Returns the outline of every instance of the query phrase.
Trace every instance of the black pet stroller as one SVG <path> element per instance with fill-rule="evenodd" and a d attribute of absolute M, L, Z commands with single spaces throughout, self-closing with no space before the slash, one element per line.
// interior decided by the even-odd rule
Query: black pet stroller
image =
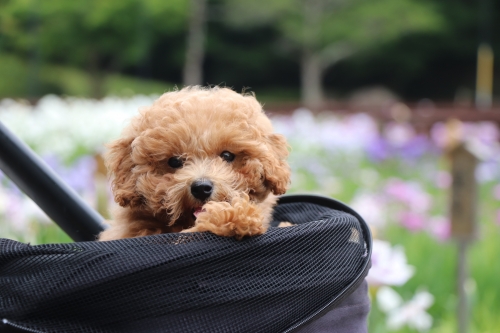
<path fill-rule="evenodd" d="M 31 151 L 0 124 L 0 168 L 77 242 L 70 244 L 53 244 L 33 246 L 7 239 L 0 239 L 0 332 L 247 332 L 251 333 L 268 332 L 341 332 L 358 333 L 367 331 L 366 319 L 370 308 L 365 279 L 370 265 L 371 245 L 370 231 L 363 219 L 349 207 L 333 199 L 308 195 L 290 195 L 281 197 L 274 213 L 272 226 L 276 226 L 281 221 L 293 222 L 296 226 L 270 229 L 266 234 L 239 241 L 206 233 L 166 234 L 105 242 L 94 242 L 95 235 L 102 230 L 101 218 L 60 181 Z"/>

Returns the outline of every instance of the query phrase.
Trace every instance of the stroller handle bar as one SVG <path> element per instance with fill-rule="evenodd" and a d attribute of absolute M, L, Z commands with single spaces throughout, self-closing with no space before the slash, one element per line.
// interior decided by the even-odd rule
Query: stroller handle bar
<path fill-rule="evenodd" d="M 78 194 L 61 180 L 55 172 L 23 142 L 18 138 L 4 125 L 0 121 L 0 169 L 52 219 L 55 223 L 75 241 L 90 241 L 95 240 L 97 235 L 104 230 L 103 217 L 82 200 Z"/>

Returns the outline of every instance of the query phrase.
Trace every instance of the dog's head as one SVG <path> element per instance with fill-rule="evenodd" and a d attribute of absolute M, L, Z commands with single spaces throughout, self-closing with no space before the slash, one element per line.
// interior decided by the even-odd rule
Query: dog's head
<path fill-rule="evenodd" d="M 271 192 L 277 195 L 285 193 L 290 179 L 290 171 L 287 163 L 288 147 L 284 136 L 273 133 L 271 122 L 264 114 L 261 106 L 252 95 L 242 95 L 226 88 L 210 88 L 188 87 L 178 91 L 165 93 L 150 107 L 142 110 L 124 131 L 121 138 L 111 143 L 106 158 L 107 165 L 112 177 L 112 184 L 115 201 L 124 207 L 141 210 L 154 215 L 166 212 L 172 224 L 182 216 L 197 214 L 206 201 L 227 201 L 243 192 L 248 194 L 253 201 L 262 202 Z"/>

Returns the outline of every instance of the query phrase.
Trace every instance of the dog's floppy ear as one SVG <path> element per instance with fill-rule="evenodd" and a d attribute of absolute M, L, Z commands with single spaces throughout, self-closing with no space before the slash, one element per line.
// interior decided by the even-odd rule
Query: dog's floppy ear
<path fill-rule="evenodd" d="M 129 206 L 131 207 L 140 205 L 144 199 L 142 197 L 136 190 L 137 175 L 131 171 L 136 166 L 131 157 L 132 149 L 132 143 L 134 139 L 129 137 L 116 140 L 107 145 L 108 150 L 104 157 L 105 157 L 105 162 L 112 181 L 112 188 L 115 200 L 119 205 L 124 207 Z"/>
<path fill-rule="evenodd" d="M 290 169 L 286 160 L 289 154 L 288 145 L 284 136 L 279 134 L 269 134 L 266 139 L 269 153 L 268 153 L 263 162 L 265 173 L 266 183 L 275 195 L 280 195 L 285 193 L 290 182 Z"/>

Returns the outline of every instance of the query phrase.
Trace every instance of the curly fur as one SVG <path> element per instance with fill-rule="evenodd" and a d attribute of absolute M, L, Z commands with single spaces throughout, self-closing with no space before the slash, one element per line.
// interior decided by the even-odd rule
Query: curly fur
<path fill-rule="evenodd" d="M 114 213 L 114 218 L 109 229 L 101 233 L 100 240 L 108 240 L 171 232 L 209 231 L 219 235 L 240 238 L 265 232 L 271 217 L 272 208 L 276 201 L 276 196 L 285 193 L 290 180 L 290 171 L 287 163 L 288 147 L 284 136 L 274 133 L 270 121 L 253 95 L 243 95 L 226 88 L 191 86 L 181 90 L 165 93 L 148 108 L 142 109 L 123 132 L 121 138 L 109 144 L 105 160 L 112 179 L 112 188 L 115 200 L 120 206 Z M 206 202 L 201 202 L 190 193 L 191 183 L 201 179 L 208 179 L 214 184 L 213 192 Z M 170 157 L 181 157 L 184 162 L 182 168 L 174 169 L 167 164 Z M 220 156 L 224 150 L 237 155 L 232 162 L 225 161 Z M 192 210 L 203 206 L 203 211 L 195 218 Z"/>

